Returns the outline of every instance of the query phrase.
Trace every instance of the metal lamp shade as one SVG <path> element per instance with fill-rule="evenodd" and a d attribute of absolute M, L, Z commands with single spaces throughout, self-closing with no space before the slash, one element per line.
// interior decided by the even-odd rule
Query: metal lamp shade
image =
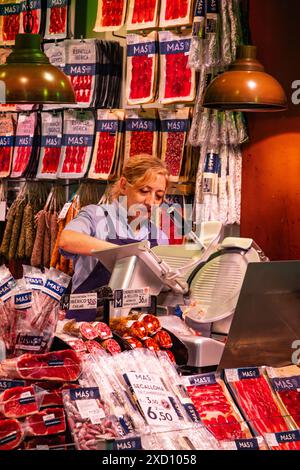
<path fill-rule="evenodd" d="M 32 34 L 19 34 L 16 38 L 16 43 L 14 51 L 8 56 L 6 64 L 0 66 L 0 80 L 5 84 L 5 95 L 1 101 L 8 104 L 72 104 L 76 103 L 75 95 L 70 81 L 66 75 L 59 69 L 50 64 L 48 57 L 41 51 L 41 36 Z"/>
<path fill-rule="evenodd" d="M 234 110 L 246 112 L 267 112 L 282 111 L 287 109 L 287 100 L 286 95 L 282 87 L 278 81 L 270 75 L 264 72 L 264 68 L 256 59 L 256 46 L 239 46 L 237 56 L 237 60 L 230 66 L 229 71 L 220 75 L 211 82 L 206 91 L 203 106 L 209 108 L 225 110 Z"/>

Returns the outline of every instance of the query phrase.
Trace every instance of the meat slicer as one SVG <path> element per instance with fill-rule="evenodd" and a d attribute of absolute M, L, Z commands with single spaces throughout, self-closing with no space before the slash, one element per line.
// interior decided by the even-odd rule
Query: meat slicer
<path fill-rule="evenodd" d="M 149 242 L 145 241 L 124 246 L 119 246 L 106 250 L 92 253 L 112 273 L 109 286 L 112 290 L 135 289 L 149 287 L 151 296 L 157 296 L 157 302 L 164 314 L 160 318 L 162 326 L 174 333 L 187 347 L 189 352 L 188 366 L 202 368 L 219 365 L 224 349 L 224 340 L 229 331 L 248 263 L 261 261 L 261 256 L 252 239 L 236 238 L 226 238 L 219 245 L 223 227 L 217 223 L 202 224 L 200 237 L 193 235 L 193 242 L 180 246 L 160 246 L 150 249 Z M 131 308 L 123 309 L 111 307 L 110 317 L 127 316 Z M 180 306 L 184 316 L 184 321 L 173 315 L 176 306 Z"/>

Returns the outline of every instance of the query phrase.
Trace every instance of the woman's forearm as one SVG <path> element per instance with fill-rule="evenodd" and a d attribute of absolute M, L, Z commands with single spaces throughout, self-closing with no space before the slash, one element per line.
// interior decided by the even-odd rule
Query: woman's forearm
<path fill-rule="evenodd" d="M 93 250 L 99 251 L 111 248 L 115 246 L 114 244 L 105 241 L 99 240 L 86 234 L 82 234 L 78 232 L 70 230 L 64 230 L 61 235 L 59 244 L 59 248 L 69 253 L 74 254 L 89 256 L 91 256 Z"/>

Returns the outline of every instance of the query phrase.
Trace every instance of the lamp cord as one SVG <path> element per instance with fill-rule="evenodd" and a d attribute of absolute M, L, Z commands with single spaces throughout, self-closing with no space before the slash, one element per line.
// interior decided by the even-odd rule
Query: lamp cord
<path fill-rule="evenodd" d="M 28 34 L 32 33 L 33 27 L 34 18 L 32 12 L 30 5 L 30 0 L 27 0 L 26 3 L 25 23 L 24 31 Z"/>

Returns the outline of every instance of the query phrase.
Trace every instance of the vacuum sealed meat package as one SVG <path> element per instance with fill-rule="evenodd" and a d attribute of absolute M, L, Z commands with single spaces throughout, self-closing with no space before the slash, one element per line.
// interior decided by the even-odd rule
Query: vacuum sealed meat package
<path fill-rule="evenodd" d="M 61 113 L 54 114 L 52 113 L 44 112 L 41 116 L 41 124 L 42 130 L 41 141 L 41 145 L 37 177 L 40 179 L 56 179 L 58 171 L 62 149 L 62 133 L 63 131 L 62 126 L 63 122 Z"/>
<path fill-rule="evenodd" d="M 192 102 L 195 98 L 195 70 L 189 68 L 188 63 L 191 40 L 191 30 L 186 30 L 180 34 L 176 34 L 170 31 L 159 31 L 160 63 L 160 80 L 159 101 L 164 104 L 178 102 Z"/>
<path fill-rule="evenodd" d="M 94 27 L 94 31 L 99 32 L 114 31 L 119 29 L 123 26 L 125 18 L 126 8 L 127 3 L 126 0 L 98 0 L 98 4 L 96 22 Z"/>
<path fill-rule="evenodd" d="M 89 40 L 70 40 L 66 41 L 66 63 L 65 72 L 69 77 L 73 86 L 77 103 L 77 107 L 89 107 L 94 106 L 96 98 L 95 96 L 97 84 L 97 57 L 96 40 L 91 39 Z"/>
<path fill-rule="evenodd" d="M 66 39 L 68 35 L 68 17 L 70 5 L 70 0 L 47 0 L 46 25 L 45 34 L 44 39 Z"/>
<path fill-rule="evenodd" d="M 121 110 L 97 110 L 96 133 L 96 137 L 92 159 L 88 177 L 92 179 L 102 179 L 107 180 L 112 173 L 112 171 L 115 159 L 117 157 L 120 140 L 120 127 L 124 117 L 124 112 Z"/>
<path fill-rule="evenodd" d="M 13 156 L 13 161 L 11 177 L 16 178 L 23 176 L 27 168 L 28 168 L 33 150 L 34 140 L 37 122 L 37 117 L 36 113 L 32 113 L 28 114 L 22 113 L 18 115 L 18 120 L 16 132 L 15 144 Z"/>
<path fill-rule="evenodd" d="M 165 161 L 167 167 L 170 173 L 170 181 L 178 182 L 181 170 L 181 169 L 189 126 L 189 108 L 183 108 L 175 111 L 167 110 L 159 110 L 159 114 L 161 123 L 161 134 L 162 138 L 161 149 L 162 160 Z"/>
<path fill-rule="evenodd" d="M 21 0 L 8 1 L 6 0 L 1 0 L 0 5 L 0 43 L 8 45 L 14 45 L 16 36 L 20 32 L 21 20 Z"/>
<path fill-rule="evenodd" d="M 91 156 L 93 147 L 95 121 L 91 111 L 81 111 L 71 110 L 64 112 L 64 129 L 62 153 L 61 161 L 59 171 L 59 178 L 67 179 L 72 178 L 83 178 L 87 171 Z"/>
<path fill-rule="evenodd" d="M 159 27 L 179 26 L 191 24 L 193 1 L 191 0 L 161 0 L 160 20 Z"/>
<path fill-rule="evenodd" d="M 126 115 L 125 126 L 126 131 L 125 142 L 125 163 L 128 158 L 140 155 L 145 155 L 152 157 L 157 154 L 158 140 L 158 120 L 154 108 L 146 111 L 133 110 L 129 110 Z"/>
<path fill-rule="evenodd" d="M 42 13 L 41 4 L 41 0 L 30 0 L 29 4 L 30 8 L 30 12 L 32 16 L 29 21 L 30 27 L 32 27 L 32 29 L 31 33 L 34 34 L 40 34 L 41 27 Z M 21 5 L 21 16 L 20 33 L 24 33 L 26 28 L 26 16 L 27 0 L 22 0 Z"/>
<path fill-rule="evenodd" d="M 158 45 L 156 32 L 151 32 L 149 35 L 145 36 L 134 34 L 127 35 L 127 67 L 126 90 L 126 98 L 129 105 L 141 104 L 153 102 L 155 100 L 156 90 L 156 79 L 158 62 Z"/>
<path fill-rule="evenodd" d="M 268 446 L 270 450 L 285 451 L 290 450 L 288 451 L 293 451 L 300 450 L 300 430 L 273 433 L 268 433 L 264 436 Z"/>
<path fill-rule="evenodd" d="M 0 120 L 0 178 L 4 178 L 10 175 L 14 144 L 14 120 L 12 114 L 7 114 L 2 116 Z"/>
<path fill-rule="evenodd" d="M 150 28 L 154 28 L 157 26 L 158 18 L 158 12 L 159 0 L 149 0 L 146 2 L 143 0 L 130 0 L 129 3 L 127 19 L 126 25 L 128 30 L 133 30 Z"/>

